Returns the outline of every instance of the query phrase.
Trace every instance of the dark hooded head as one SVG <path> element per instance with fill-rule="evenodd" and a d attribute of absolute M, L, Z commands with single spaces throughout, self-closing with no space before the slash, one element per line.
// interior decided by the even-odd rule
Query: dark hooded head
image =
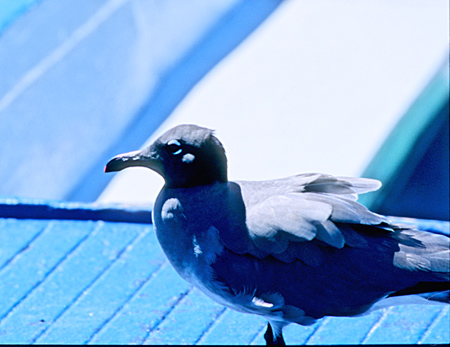
<path fill-rule="evenodd" d="M 140 166 L 149 168 L 159 173 L 165 180 L 167 187 L 174 188 L 184 188 L 202 185 L 207 185 L 216 182 L 227 182 L 227 161 L 224 149 L 221 143 L 213 134 L 212 130 L 194 125 L 180 125 L 171 129 L 158 138 L 153 144 L 140 151 L 131 152 L 119 155 L 110 160 L 105 168 L 105 172 L 119 171 L 125 168 L 133 166 Z"/>

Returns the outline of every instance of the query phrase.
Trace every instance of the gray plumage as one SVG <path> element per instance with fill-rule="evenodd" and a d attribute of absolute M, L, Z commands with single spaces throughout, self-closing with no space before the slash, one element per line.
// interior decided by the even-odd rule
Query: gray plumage
<path fill-rule="evenodd" d="M 283 344 L 282 327 L 292 322 L 307 325 L 324 316 L 356 316 L 385 305 L 396 304 L 395 297 L 418 294 L 413 297 L 430 303 L 448 302 L 450 284 L 449 237 L 411 229 L 393 224 L 385 217 L 372 212 L 357 202 L 357 195 L 378 189 L 381 183 L 372 179 L 340 177 L 322 174 L 304 174 L 270 181 L 228 181 L 226 156 L 222 145 L 211 130 L 193 125 L 181 125 L 168 131 L 146 149 L 117 156 L 107 164 L 105 171 L 117 171 L 130 166 L 145 166 L 161 174 L 166 182 L 155 203 L 153 218 L 159 242 L 172 265 L 181 276 L 218 302 L 239 311 L 261 315 L 267 318 L 269 323 L 265 337 L 268 344 Z M 441 295 L 426 295 L 439 291 Z"/>

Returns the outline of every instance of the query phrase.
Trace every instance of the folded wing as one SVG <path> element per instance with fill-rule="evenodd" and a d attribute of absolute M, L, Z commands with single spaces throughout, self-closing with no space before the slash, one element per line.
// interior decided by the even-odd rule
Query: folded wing
<path fill-rule="evenodd" d="M 248 251 L 258 256 L 271 255 L 284 262 L 290 262 L 296 259 L 302 260 L 308 264 L 315 266 L 319 265 L 322 261 L 323 256 L 320 247 L 320 243 L 308 242 L 314 240 L 318 240 L 325 244 L 338 249 L 343 248 L 345 244 L 354 247 L 363 247 L 366 243 L 365 239 L 345 224 L 368 225 L 379 226 L 383 228 L 389 228 L 389 221 L 384 217 L 369 211 L 366 207 L 356 202 L 357 194 L 375 190 L 381 186 L 380 182 L 371 179 L 339 177 L 321 174 L 305 174 L 284 179 L 267 182 L 244 182 L 240 183 L 246 203 L 246 223 L 253 248 Z M 265 189 L 257 189 L 260 183 Z M 261 191 L 267 192 L 265 196 L 261 196 Z"/>

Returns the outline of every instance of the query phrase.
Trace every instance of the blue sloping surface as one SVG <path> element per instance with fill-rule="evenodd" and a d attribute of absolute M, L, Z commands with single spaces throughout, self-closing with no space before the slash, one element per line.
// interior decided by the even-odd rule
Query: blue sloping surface
<path fill-rule="evenodd" d="M 129 222 L 110 222 L 98 220 L 30 219 L 0 218 L 0 343 L 79 344 L 264 344 L 265 320 L 261 317 L 236 312 L 219 305 L 182 280 L 168 263 L 157 241 L 152 224 L 133 222 L 133 211 L 128 211 Z M 311 326 L 305 327 L 292 324 L 285 328 L 285 339 L 290 344 L 327 344 L 446 343 L 450 340 L 450 306 L 406 305 L 377 311 L 369 315 L 355 318 L 328 317 Z M 411 223 L 448 233 L 448 222 L 402 219 L 402 223 Z M 98 211 L 97 206 L 92 206 L 91 213 Z"/>
<path fill-rule="evenodd" d="M 1 180 L 0 195 L 79 201 L 94 201 L 112 177 L 103 175 L 102 167 L 112 156 L 128 149 L 140 147 L 203 76 L 237 46 L 277 8 L 282 0 L 168 0 L 162 1 L 104 0 L 39 0 L 39 4 L 9 17 L 12 21 L 0 34 L 0 65 L 2 69 L 0 84 L 0 135 L 4 144 L 0 149 Z"/>
<path fill-rule="evenodd" d="M 25 12 L 30 9 L 34 5 L 38 3 L 43 0 L 13 0 L 15 1 L 7 0 L 0 0 L 0 36 L 3 30 L 11 23 L 13 22 Z"/>

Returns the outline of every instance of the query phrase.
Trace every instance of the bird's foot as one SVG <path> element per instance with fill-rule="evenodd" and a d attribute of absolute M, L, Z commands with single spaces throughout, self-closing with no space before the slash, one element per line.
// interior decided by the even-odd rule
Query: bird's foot
<path fill-rule="evenodd" d="M 286 345 L 282 335 L 281 327 L 280 329 L 275 329 L 277 330 L 275 334 L 270 323 L 268 323 L 266 331 L 264 335 L 264 338 L 266 342 L 266 345 L 279 345 L 283 346 Z"/>

